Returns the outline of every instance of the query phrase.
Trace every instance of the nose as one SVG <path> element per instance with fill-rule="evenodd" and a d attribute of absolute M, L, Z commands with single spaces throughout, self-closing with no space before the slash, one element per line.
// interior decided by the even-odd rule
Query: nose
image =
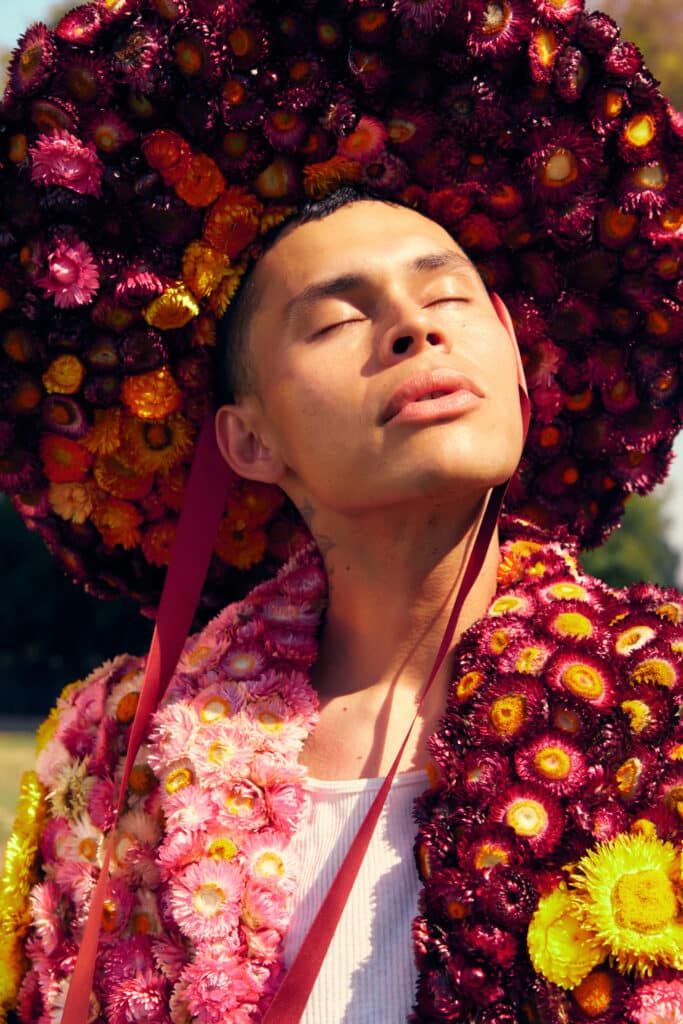
<path fill-rule="evenodd" d="M 401 310 L 399 315 L 393 317 L 393 321 L 386 329 L 381 339 L 380 348 L 381 361 L 388 364 L 431 347 L 445 346 L 447 342 L 444 332 L 434 324 L 428 310 L 415 306 Z"/>

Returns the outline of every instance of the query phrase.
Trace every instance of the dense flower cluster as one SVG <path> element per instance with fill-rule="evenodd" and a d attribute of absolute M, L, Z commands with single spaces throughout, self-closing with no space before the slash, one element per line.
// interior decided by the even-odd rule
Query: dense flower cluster
<path fill-rule="evenodd" d="M 201 1024 L 248 1024 L 282 975 L 282 935 L 288 924 L 297 874 L 289 843 L 303 808 L 302 768 L 296 761 L 303 741 L 316 720 L 317 699 L 307 679 L 326 582 L 315 555 L 308 549 L 288 564 L 277 582 L 262 584 L 239 608 L 229 607 L 187 645 L 167 699 L 157 713 L 132 771 L 123 813 L 117 826 L 110 886 L 105 902 L 93 1000 L 96 1011 L 114 1024 L 143 1019 L 151 1024 L 182 1024 L 191 1018 Z M 9 1007 L 25 969 L 21 948 L 29 921 L 33 924 L 24 947 L 31 963 L 18 995 L 18 1013 L 24 1022 L 53 1019 L 62 1004 L 113 815 L 130 726 L 137 706 L 143 671 L 141 660 L 123 655 L 67 689 L 42 732 L 36 779 L 28 779 L 8 853 L 2 900 L 0 1011 Z"/>
<path fill-rule="evenodd" d="M 571 522 L 583 542 L 598 542 L 619 518 L 625 494 L 649 489 L 666 471 L 672 437 L 681 423 L 681 377 L 678 356 L 683 318 L 679 281 L 683 192 L 680 121 L 663 99 L 641 56 L 607 16 L 586 12 L 582 0 L 394 0 L 357 5 L 172 2 L 94 0 L 64 15 L 54 30 L 35 24 L 18 42 L 0 115 L 3 123 L 0 146 L 0 483 L 68 571 L 100 593 L 130 592 L 145 605 L 156 603 L 195 441 L 211 392 L 216 325 L 259 250 L 259 238 L 307 197 L 323 197 L 342 184 L 354 184 L 410 204 L 443 224 L 470 253 L 488 285 L 504 295 L 517 327 L 536 418 L 507 506 L 540 523 Z M 229 591 L 239 595 L 286 557 L 299 525 L 276 493 L 237 484 L 227 506 L 205 595 L 207 606 Z"/>
<path fill-rule="evenodd" d="M 683 889 L 680 866 L 683 849 L 683 725 L 679 717 L 683 677 L 683 602 L 680 595 L 643 585 L 634 589 L 632 602 L 578 572 L 573 556 L 531 532 L 506 544 L 500 574 L 508 588 L 493 601 L 488 615 L 467 633 L 459 649 L 458 670 L 443 722 L 430 744 L 440 780 L 418 803 L 417 859 L 425 885 L 414 930 L 420 976 L 415 1022 L 541 1020 L 546 1024 L 613 1024 L 678 1019 L 683 1003 Z"/>

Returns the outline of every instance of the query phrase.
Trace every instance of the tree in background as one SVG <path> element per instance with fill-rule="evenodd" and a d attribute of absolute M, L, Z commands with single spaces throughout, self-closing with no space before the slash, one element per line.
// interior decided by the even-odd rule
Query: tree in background
<path fill-rule="evenodd" d="M 646 497 L 633 496 L 628 503 L 622 524 L 601 547 L 582 555 L 581 562 L 587 572 L 603 579 L 613 587 L 620 588 L 632 583 L 645 580 L 664 586 L 676 586 L 680 557 L 666 539 L 666 489 L 663 496 L 656 494 Z"/>

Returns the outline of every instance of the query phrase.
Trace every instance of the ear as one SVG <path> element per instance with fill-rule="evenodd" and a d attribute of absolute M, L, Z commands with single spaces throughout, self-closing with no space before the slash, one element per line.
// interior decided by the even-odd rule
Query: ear
<path fill-rule="evenodd" d="M 248 399 L 238 404 L 221 406 L 216 412 L 215 427 L 217 444 L 224 459 L 237 475 L 243 478 L 277 485 L 284 475 L 286 467 L 275 448 L 265 440 L 260 426 L 257 411 L 253 406 L 253 402 Z"/>
<path fill-rule="evenodd" d="M 517 377 L 520 388 L 526 396 L 528 392 L 522 361 L 511 315 L 501 298 L 493 291 L 490 296 L 492 304 L 499 320 L 505 328 L 512 342 L 515 354 L 517 369 Z"/>

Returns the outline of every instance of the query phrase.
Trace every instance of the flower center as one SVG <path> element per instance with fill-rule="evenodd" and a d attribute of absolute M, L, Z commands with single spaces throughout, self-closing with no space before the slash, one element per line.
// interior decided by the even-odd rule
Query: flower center
<path fill-rule="evenodd" d="M 520 694 L 509 694 L 494 701 L 489 713 L 489 719 L 492 727 L 497 734 L 508 735 L 513 733 L 519 728 L 526 718 L 526 702 L 524 696 Z"/>
<path fill-rule="evenodd" d="M 509 860 L 509 853 L 504 848 L 491 843 L 483 843 L 477 852 L 474 861 L 476 868 L 482 870 L 489 867 L 493 867 L 499 864 L 507 864 Z"/>
<path fill-rule="evenodd" d="M 599 674 L 596 670 L 585 664 L 578 663 L 568 667 L 562 675 L 562 680 L 566 688 L 574 695 L 591 700 L 599 699 L 604 694 L 604 686 Z"/>
<path fill-rule="evenodd" d="M 119 722 L 123 724 L 131 722 L 134 718 L 138 703 L 139 697 L 139 692 L 134 691 L 124 695 L 118 703 L 116 709 L 116 717 Z"/>
<path fill-rule="evenodd" d="M 571 760 L 568 754 L 562 748 L 555 746 L 550 747 L 546 747 L 537 752 L 533 760 L 534 766 L 538 773 L 550 779 L 565 779 L 571 771 Z"/>
<path fill-rule="evenodd" d="M 585 616 L 579 613 L 573 612 L 567 612 L 559 614 L 554 620 L 553 625 L 560 634 L 567 636 L 580 637 L 592 636 L 592 627 L 589 619 Z"/>
<path fill-rule="evenodd" d="M 271 711 L 264 711 L 258 714 L 258 720 L 260 725 L 265 731 L 273 733 L 279 732 L 282 728 L 282 721 L 281 717 Z"/>
<path fill-rule="evenodd" d="M 504 2 L 502 3 L 489 3 L 486 9 L 484 17 L 483 32 L 488 35 L 499 33 L 505 29 L 509 23 L 511 18 L 511 11 L 510 6 Z"/>
<path fill-rule="evenodd" d="M 540 834 L 546 829 L 548 822 L 547 812 L 541 803 L 530 799 L 521 799 L 511 804 L 506 813 L 505 821 L 518 835 L 529 836 L 535 836 Z"/>
<path fill-rule="evenodd" d="M 173 794 L 186 787 L 192 784 L 193 780 L 193 775 L 190 769 L 183 767 L 173 771 L 168 775 L 165 786 L 166 790 L 169 794 Z"/>
<path fill-rule="evenodd" d="M 558 149 L 547 160 L 544 167 L 544 175 L 545 183 L 552 187 L 560 187 L 572 183 L 578 177 L 578 166 L 575 158 L 571 151 L 564 149 Z"/>
<path fill-rule="evenodd" d="M 198 888 L 195 892 L 193 898 L 193 905 L 198 914 L 204 917 L 214 917 L 219 914 L 225 902 L 225 893 L 216 883 L 206 883 Z"/>
<path fill-rule="evenodd" d="M 612 892 L 612 898 L 616 919 L 621 926 L 646 934 L 659 931 L 672 921 L 677 913 L 677 900 L 670 878 L 660 870 L 648 869 L 621 876 Z"/>
<path fill-rule="evenodd" d="M 656 123 L 653 117 L 648 114 L 640 114 L 633 117 L 627 126 L 625 132 L 629 142 L 635 146 L 642 147 L 648 145 L 652 140 L 656 133 Z"/>
<path fill-rule="evenodd" d="M 671 689 L 676 681 L 676 673 L 672 666 L 666 661 L 662 659 L 653 658 L 641 662 L 631 673 L 629 680 L 632 684 L 642 684 L 659 685 Z"/>
<path fill-rule="evenodd" d="M 54 279 L 63 285 L 68 285 L 78 280 L 79 272 L 79 266 L 77 262 L 62 254 L 61 256 L 52 258 L 50 262 L 50 273 Z"/>
<path fill-rule="evenodd" d="M 261 855 L 257 860 L 255 864 L 255 873 L 262 877 L 281 877 L 284 873 L 284 864 L 281 857 L 275 853 L 270 851 Z"/>
<path fill-rule="evenodd" d="M 228 702 L 218 697 L 214 697 L 203 706 L 200 714 L 201 720 L 207 723 L 212 723 L 221 720 L 230 714 L 231 708 Z"/>
<path fill-rule="evenodd" d="M 613 982 L 608 972 L 600 970 L 592 971 L 572 993 L 581 1010 L 589 1017 L 599 1016 L 608 1009 L 612 1000 L 613 990 Z"/>
<path fill-rule="evenodd" d="M 235 843 L 227 837 L 219 837 L 212 842 L 208 850 L 208 856 L 215 860 L 230 860 L 237 854 L 237 847 Z"/>

